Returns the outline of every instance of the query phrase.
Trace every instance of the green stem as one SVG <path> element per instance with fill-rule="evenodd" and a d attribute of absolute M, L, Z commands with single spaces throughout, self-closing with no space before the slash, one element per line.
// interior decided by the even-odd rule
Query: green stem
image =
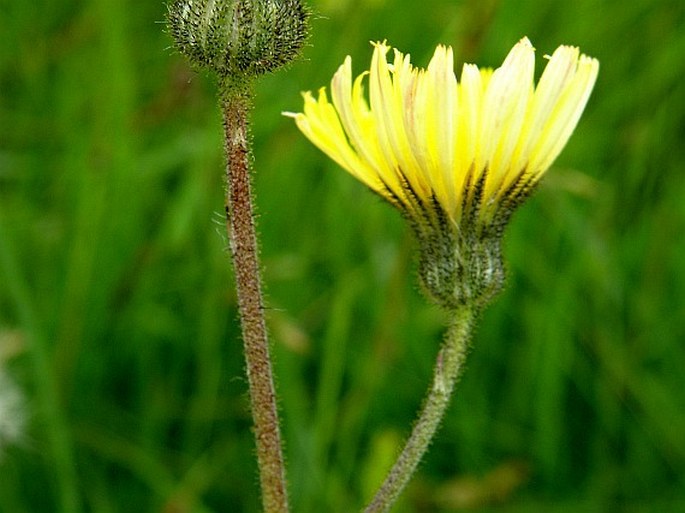
<path fill-rule="evenodd" d="M 405 446 L 382 485 L 369 505 L 365 508 L 364 513 L 379 513 L 389 511 L 412 476 L 426 451 L 444 415 L 457 380 L 460 375 L 469 344 L 469 339 L 475 311 L 469 306 L 463 306 L 456 309 L 444 342 L 438 355 L 434 371 L 433 381 L 419 417 Z"/>
<path fill-rule="evenodd" d="M 221 103 L 224 118 L 225 144 L 227 163 L 226 219 L 234 267 L 245 355 L 261 485 L 264 513 L 288 513 L 288 504 L 279 423 L 265 321 L 253 208 L 250 178 L 251 156 L 248 125 L 251 96 L 247 87 L 240 88 L 232 87 L 222 96 Z"/>

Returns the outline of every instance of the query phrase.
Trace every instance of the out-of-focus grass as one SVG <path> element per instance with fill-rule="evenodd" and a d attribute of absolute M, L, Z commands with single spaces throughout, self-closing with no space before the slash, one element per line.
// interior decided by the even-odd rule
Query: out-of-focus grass
<path fill-rule="evenodd" d="M 325 85 L 347 53 L 359 72 L 370 59 L 369 40 L 387 39 L 424 65 L 436 42 L 452 44 L 459 59 L 496 66 L 516 40 L 527 34 L 543 56 L 561 43 L 575 44 L 601 61 L 600 80 L 579 128 L 537 195 L 517 215 L 507 234 L 508 288 L 480 321 L 464 379 L 435 445 L 396 511 L 563 512 L 578 511 L 679 512 L 685 510 L 685 266 L 685 145 L 685 8 L 680 0 L 455 2 L 450 0 L 342 1 L 316 2 L 312 41 L 300 63 L 259 83 L 254 122 L 256 178 L 266 284 L 294 511 L 350 512 L 359 508 L 382 476 L 407 431 L 427 385 L 445 319 L 417 293 L 412 266 L 413 245 L 399 216 L 310 146 L 279 112 L 301 108 L 300 91 Z M 9 448 L 0 464 L 0 512 L 258 512 L 257 487 L 234 296 L 220 214 L 222 208 L 220 123 L 211 80 L 188 69 L 162 30 L 162 2 L 37 0 L 4 4 L 0 37 L 0 343 L 21 340 L 24 351 L 6 364 L 29 392 L 32 424 L 22 446 Z"/>

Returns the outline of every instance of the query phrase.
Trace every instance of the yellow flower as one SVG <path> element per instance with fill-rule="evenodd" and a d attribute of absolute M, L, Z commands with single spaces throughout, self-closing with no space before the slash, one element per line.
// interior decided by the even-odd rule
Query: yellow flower
<path fill-rule="evenodd" d="M 420 274 L 431 295 L 443 304 L 491 297 L 501 286 L 503 272 L 499 250 L 501 234 L 513 211 L 529 194 L 566 144 L 578 121 L 594 85 L 599 67 L 598 60 L 580 54 L 578 48 L 560 45 L 550 58 L 537 86 L 534 82 L 534 48 L 526 37 L 514 46 L 500 67 L 494 70 L 464 64 L 459 82 L 454 72 L 452 48 L 438 45 L 426 70 L 413 67 L 409 56 L 395 50 L 392 64 L 385 58 L 390 48 L 386 43 L 375 43 L 370 69 L 353 80 L 349 55 L 331 80 L 331 102 L 324 87 L 319 90 L 317 99 L 309 92 L 304 93 L 304 113 L 289 113 L 305 136 L 351 174 L 399 208 L 412 224 L 421 244 Z M 429 266 L 436 279 L 425 276 L 425 260 L 437 261 Z M 369 100 L 365 98 L 363 83 L 368 74 Z M 430 281 L 438 280 L 438 294 Z"/>

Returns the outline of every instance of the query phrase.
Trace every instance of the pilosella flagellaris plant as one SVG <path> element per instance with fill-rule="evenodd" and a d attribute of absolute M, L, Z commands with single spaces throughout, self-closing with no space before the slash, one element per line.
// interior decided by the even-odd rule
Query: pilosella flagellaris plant
<path fill-rule="evenodd" d="M 424 406 L 402 453 L 366 510 L 367 513 L 388 511 L 412 475 L 431 440 L 444 413 L 462 367 L 474 318 L 504 287 L 504 266 L 501 251 L 503 232 L 513 213 L 529 196 L 568 141 L 586 105 L 598 74 L 599 62 L 569 46 L 560 46 L 550 57 L 537 86 L 534 81 L 534 48 L 526 37 L 514 46 L 500 67 L 493 71 L 465 63 L 459 81 L 454 73 L 452 49 L 438 46 L 426 70 L 413 67 L 408 56 L 394 49 L 392 63 L 386 61 L 390 47 L 385 43 L 375 43 L 370 69 L 353 80 L 350 57 L 346 58 L 331 81 L 330 94 L 322 87 L 316 95 L 305 92 L 303 113 L 288 113 L 306 137 L 333 160 L 385 200 L 395 206 L 408 221 L 418 241 L 418 273 L 425 295 L 450 313 L 451 324 L 436 362 L 434 376 Z M 364 81 L 368 81 L 368 100 L 364 91 Z"/>

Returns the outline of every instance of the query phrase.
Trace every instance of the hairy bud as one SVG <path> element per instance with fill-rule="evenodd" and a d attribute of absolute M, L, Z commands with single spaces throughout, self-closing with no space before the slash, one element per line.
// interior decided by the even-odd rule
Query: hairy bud
<path fill-rule="evenodd" d="M 307 38 L 308 30 L 308 11 L 299 0 L 176 0 L 169 6 L 168 21 L 171 32 L 179 48 L 194 64 L 211 69 L 223 78 L 236 79 L 256 76 L 276 69 L 294 60 L 298 55 Z"/>

